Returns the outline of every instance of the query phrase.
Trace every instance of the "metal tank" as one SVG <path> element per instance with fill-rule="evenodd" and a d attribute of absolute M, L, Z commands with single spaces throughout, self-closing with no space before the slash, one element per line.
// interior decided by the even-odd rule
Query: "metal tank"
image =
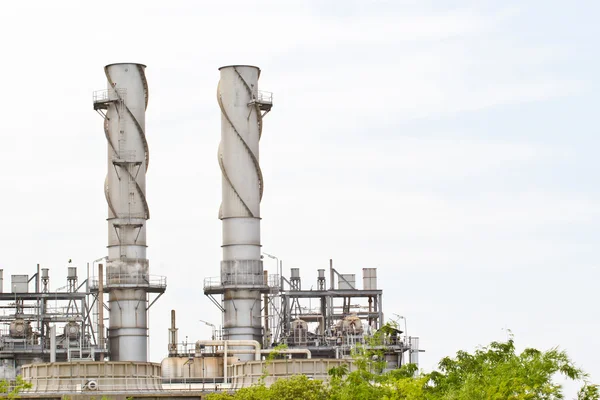
<path fill-rule="evenodd" d="M 300 319 L 292 320 L 291 327 L 293 338 L 293 343 L 296 345 L 306 346 L 308 338 L 308 325 L 306 321 Z"/>
<path fill-rule="evenodd" d="M 10 337 L 15 338 L 28 338 L 31 334 L 31 327 L 30 322 L 23 320 L 25 319 L 18 318 L 10 322 L 9 331 Z"/>
<path fill-rule="evenodd" d="M 80 326 L 74 321 L 69 321 L 64 327 L 64 337 L 70 340 L 76 340 L 79 338 L 80 332 Z"/>
<path fill-rule="evenodd" d="M 345 317 L 337 323 L 336 328 L 337 331 L 345 334 L 358 335 L 362 335 L 364 330 L 361 319 L 356 315 L 350 315 Z"/>
<path fill-rule="evenodd" d="M 106 109 L 104 128 L 108 146 L 108 172 L 105 183 L 105 195 L 108 205 L 108 257 L 106 273 L 106 289 L 109 293 L 109 340 L 111 361 L 146 361 L 148 329 L 147 319 L 149 274 L 149 263 L 146 257 L 146 222 L 150 217 L 146 194 L 146 173 L 149 162 L 149 152 L 145 132 L 145 112 L 148 101 L 148 89 L 145 73 L 145 65 L 132 63 L 107 64 L 105 71 L 108 83 L 108 91 L 94 97 L 95 110 Z"/>
<path fill-rule="evenodd" d="M 262 342 L 261 319 L 261 300 L 260 291 L 264 288 L 263 267 L 261 259 L 260 220 L 260 204 L 264 187 L 262 174 L 259 163 L 259 144 L 262 128 L 262 117 L 261 110 L 265 110 L 258 89 L 260 69 L 254 66 L 238 65 L 221 67 L 217 93 L 217 98 L 221 111 L 221 140 L 218 152 L 218 159 L 222 174 L 222 202 L 218 216 L 222 221 L 222 247 L 221 282 L 224 288 L 223 300 L 224 316 L 224 340 L 254 340 Z M 254 358 L 250 353 L 239 356 L 243 360 L 250 360 Z"/>

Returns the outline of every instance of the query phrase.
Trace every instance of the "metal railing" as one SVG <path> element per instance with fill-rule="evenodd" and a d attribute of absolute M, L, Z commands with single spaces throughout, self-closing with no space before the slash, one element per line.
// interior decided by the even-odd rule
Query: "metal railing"
<path fill-rule="evenodd" d="M 118 100 L 119 98 L 123 98 L 126 94 L 126 88 L 119 88 L 117 89 L 110 89 L 98 90 L 93 92 L 93 103 L 104 103 Z"/>
<path fill-rule="evenodd" d="M 238 273 L 228 274 L 224 277 L 208 277 L 204 279 L 204 289 L 213 289 L 220 288 L 224 286 L 268 286 L 269 288 L 277 290 L 280 286 L 280 279 L 278 274 L 273 274 L 269 275 L 267 285 L 264 281 L 264 275 L 260 275 L 251 273 Z"/>
<path fill-rule="evenodd" d="M 166 277 L 164 276 L 139 274 L 107 274 L 107 276 L 104 280 L 104 287 L 127 286 L 159 288 L 166 288 Z M 98 289 L 99 282 L 97 277 L 90 277 L 90 289 Z"/>
<path fill-rule="evenodd" d="M 280 276 L 279 274 L 270 274 L 268 278 L 268 283 L 269 287 L 276 289 L 278 289 L 280 286 L 281 281 Z"/>
<path fill-rule="evenodd" d="M 129 393 L 142 392 L 155 392 L 162 391 L 162 378 L 158 376 L 149 377 L 145 376 L 120 377 L 82 377 L 70 378 L 62 376 L 47 376 L 45 377 L 25 378 L 25 380 L 32 384 L 32 388 L 23 390 L 23 393 L 36 393 L 40 392 L 49 393 L 55 392 L 68 393 L 83 393 L 92 395 L 96 392 L 125 392 Z"/>
<path fill-rule="evenodd" d="M 132 162 L 137 161 L 136 151 L 134 150 L 121 150 L 117 152 L 119 153 L 113 155 L 112 160 L 117 162 L 122 161 Z"/>
<path fill-rule="evenodd" d="M 264 277 L 261 275 L 239 274 L 230 274 L 224 277 L 209 277 L 204 279 L 204 289 L 210 289 L 217 288 L 225 286 L 267 286 L 264 282 Z"/>
<path fill-rule="evenodd" d="M 272 92 L 262 91 L 259 90 L 257 96 L 257 101 L 258 103 L 271 104 L 273 103 L 273 94 Z"/>

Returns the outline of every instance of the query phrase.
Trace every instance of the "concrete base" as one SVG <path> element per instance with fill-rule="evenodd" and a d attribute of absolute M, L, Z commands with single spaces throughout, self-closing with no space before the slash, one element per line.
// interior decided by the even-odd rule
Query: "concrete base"
<path fill-rule="evenodd" d="M 31 389 L 27 390 L 24 394 L 47 394 L 51 393 L 78 394 L 84 394 L 127 393 L 162 392 L 161 379 L 161 364 L 141 362 L 81 362 L 67 362 L 32 364 L 23 366 L 21 372 L 23 379 L 33 385 Z"/>

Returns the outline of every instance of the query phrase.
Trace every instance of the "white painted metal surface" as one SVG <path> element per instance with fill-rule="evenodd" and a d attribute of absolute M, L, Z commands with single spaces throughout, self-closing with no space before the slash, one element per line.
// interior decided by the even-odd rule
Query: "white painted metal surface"
<path fill-rule="evenodd" d="M 11 285 L 12 293 L 27 293 L 28 291 L 28 284 L 29 276 L 27 275 L 12 275 L 11 278 Z"/>
<path fill-rule="evenodd" d="M 162 392 L 161 379 L 161 365 L 156 363 L 128 362 L 90 362 L 71 361 L 67 362 L 43 363 L 24 365 L 21 371 L 24 380 L 32 384 L 31 388 L 26 390 L 25 393 L 64 393 L 84 395 L 89 391 L 110 392 L 118 392 L 131 394 L 143 392 Z M 93 381 L 94 387 L 88 384 Z"/>
<path fill-rule="evenodd" d="M 259 143 L 262 125 L 262 119 L 258 96 L 259 68 L 252 66 L 229 66 L 220 68 L 220 79 L 217 92 L 217 98 L 221 111 L 221 141 L 219 146 L 218 157 L 222 173 L 222 202 L 218 217 L 222 220 L 223 244 L 222 248 L 221 277 L 225 290 L 223 301 L 225 339 L 262 341 L 261 322 L 261 306 L 260 289 L 263 284 L 263 267 L 261 259 L 260 226 L 260 203 L 263 191 L 263 181 L 259 163 Z M 253 356 L 244 354 L 241 360 L 251 360 Z"/>
<path fill-rule="evenodd" d="M 338 288 L 341 290 L 355 289 L 357 288 L 356 283 L 356 275 L 354 274 L 340 274 L 339 278 L 338 279 Z"/>
<path fill-rule="evenodd" d="M 105 186 L 105 193 L 108 204 L 108 240 L 107 285 L 111 284 L 113 277 L 119 277 L 119 283 L 125 286 L 129 283 L 123 277 L 129 277 L 133 286 L 109 292 L 109 337 L 111 360 L 116 361 L 138 361 L 145 362 L 147 358 L 147 292 L 139 282 L 147 280 L 149 272 L 149 264 L 146 258 L 146 220 L 150 217 L 145 191 L 149 155 L 145 132 L 145 114 L 148 98 L 148 89 L 144 71 L 145 65 L 124 63 L 105 66 L 105 71 L 108 82 L 106 105 L 105 132 L 108 143 L 108 173 Z"/>
<path fill-rule="evenodd" d="M 363 290 L 377 290 L 377 268 L 363 268 Z"/>

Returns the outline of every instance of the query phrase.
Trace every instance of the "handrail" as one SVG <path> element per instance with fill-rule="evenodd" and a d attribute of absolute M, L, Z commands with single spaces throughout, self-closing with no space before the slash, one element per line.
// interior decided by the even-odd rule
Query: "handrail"
<path fill-rule="evenodd" d="M 272 92 L 264 91 L 259 90 L 258 93 L 257 97 L 257 101 L 260 103 L 272 104 L 273 102 L 273 94 Z"/>
<path fill-rule="evenodd" d="M 166 288 L 166 276 L 153 275 L 139 274 L 140 275 L 132 274 L 107 274 L 107 275 L 104 281 L 104 287 L 124 285 L 124 286 L 131 285 L 158 288 Z M 99 280 L 96 276 L 90 278 L 90 288 L 97 289 L 99 285 Z"/>
<path fill-rule="evenodd" d="M 115 101 L 125 96 L 127 91 L 126 92 L 126 88 L 118 88 L 116 89 L 113 88 L 109 89 L 98 90 L 93 92 L 93 103 L 102 103 L 111 101 Z"/>

